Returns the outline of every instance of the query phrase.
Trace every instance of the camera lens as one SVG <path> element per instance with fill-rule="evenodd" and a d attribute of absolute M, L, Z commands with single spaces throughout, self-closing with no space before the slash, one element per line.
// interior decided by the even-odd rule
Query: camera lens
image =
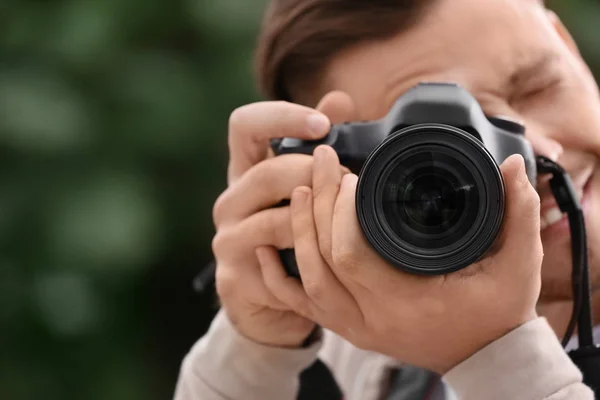
<path fill-rule="evenodd" d="M 472 134 L 452 126 L 429 124 L 408 127 L 389 136 L 368 158 L 361 172 L 357 190 L 357 215 L 365 237 L 379 254 L 398 268 L 412 273 L 427 274 L 444 274 L 463 268 L 475 262 L 487 252 L 499 234 L 504 214 L 504 185 L 498 165 L 480 141 Z"/>
<path fill-rule="evenodd" d="M 411 245 L 424 249 L 437 249 L 446 247 L 460 240 L 475 222 L 479 207 L 479 193 L 477 189 L 477 181 L 467 169 L 448 154 L 431 149 L 421 147 L 413 154 L 396 163 L 382 179 L 382 208 L 384 219 L 393 233 Z"/>
<path fill-rule="evenodd" d="M 391 199 L 389 200 L 404 207 L 404 213 L 409 217 L 405 221 L 412 229 L 426 234 L 450 229 L 454 224 L 456 215 L 460 213 L 460 207 L 464 210 L 464 206 L 461 207 L 461 194 L 460 190 L 448 180 L 436 173 L 422 173 L 422 175 L 410 182 L 406 181 L 401 184 L 400 191 L 404 192 L 401 198 Z M 392 184 L 392 189 L 396 186 Z"/>

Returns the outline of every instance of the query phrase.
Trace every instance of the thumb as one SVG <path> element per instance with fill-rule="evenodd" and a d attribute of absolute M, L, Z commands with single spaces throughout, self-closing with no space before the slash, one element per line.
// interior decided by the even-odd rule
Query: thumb
<path fill-rule="evenodd" d="M 540 263 L 543 256 L 543 251 L 540 232 L 540 198 L 528 179 L 522 155 L 514 155 L 505 160 L 501 167 L 506 189 L 506 210 L 504 222 L 504 227 L 501 238 L 502 245 L 499 252 L 494 256 L 498 264 L 503 266 L 499 270 L 517 268 L 522 270 L 524 261 L 527 265 Z"/>
<path fill-rule="evenodd" d="M 340 91 L 332 91 L 325 95 L 321 100 L 316 108 L 319 111 L 326 115 L 330 120 L 332 124 L 338 124 L 351 121 L 357 119 L 356 105 L 351 97 L 347 93 Z"/>

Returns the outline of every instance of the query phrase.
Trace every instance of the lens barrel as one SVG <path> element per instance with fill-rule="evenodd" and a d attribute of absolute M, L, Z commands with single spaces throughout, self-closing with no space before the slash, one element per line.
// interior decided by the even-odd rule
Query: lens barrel
<path fill-rule="evenodd" d="M 479 139 L 469 132 L 452 126 L 435 124 L 424 124 L 411 126 L 393 133 L 373 151 L 363 166 L 358 184 L 356 203 L 358 219 L 366 239 L 379 254 L 397 268 L 411 273 L 431 275 L 446 274 L 469 266 L 484 256 L 500 233 L 505 209 L 505 192 L 503 179 L 498 165 Z"/>

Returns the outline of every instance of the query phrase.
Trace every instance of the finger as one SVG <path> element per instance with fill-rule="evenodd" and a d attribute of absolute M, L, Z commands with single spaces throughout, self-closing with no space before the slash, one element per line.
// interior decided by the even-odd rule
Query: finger
<path fill-rule="evenodd" d="M 375 268 L 366 267 L 363 261 L 370 258 L 373 262 L 374 253 L 368 246 L 365 240 L 356 215 L 356 204 L 355 200 L 358 178 L 355 174 L 347 174 L 342 179 L 339 193 L 335 203 L 332 227 L 332 255 L 333 263 L 332 268 L 339 279 L 346 285 L 362 280 L 364 284 L 368 285 L 378 280 L 378 273 Z"/>
<path fill-rule="evenodd" d="M 246 291 L 254 293 L 254 298 L 261 304 L 269 304 L 273 309 L 284 310 L 290 309 L 287 305 L 283 304 L 266 288 L 255 253 L 256 248 L 264 246 L 272 246 L 278 248 L 289 248 L 293 246 L 293 240 L 290 221 L 290 207 L 271 209 L 255 214 L 233 227 L 220 230 L 213 241 L 213 252 L 217 260 L 217 283 L 220 296 L 237 295 L 229 292 L 244 287 Z"/>
<path fill-rule="evenodd" d="M 253 166 L 267 157 L 270 139 L 289 137 L 310 140 L 321 138 L 327 134 L 331 125 L 329 120 L 323 113 L 310 108 L 285 102 L 261 102 L 244 106 L 234 111 L 231 115 L 229 123 L 229 145 L 230 159 L 228 171 L 228 182 L 232 183 Z"/>
<path fill-rule="evenodd" d="M 528 179 L 523 159 L 519 154 L 510 157 L 502 164 L 501 169 L 504 178 L 506 190 L 506 209 L 500 249 L 494 257 L 494 264 L 501 265 L 497 270 L 502 271 L 514 268 L 522 268 L 524 260 L 528 260 L 532 266 L 541 262 L 542 252 L 542 246 L 540 232 L 540 198 Z"/>
<path fill-rule="evenodd" d="M 310 189 L 302 187 L 295 190 L 292 199 L 291 208 L 295 255 L 305 292 L 317 307 L 322 310 L 335 311 L 340 314 L 345 314 L 344 309 L 355 303 L 353 298 L 332 272 L 329 266 L 320 254 L 318 241 L 313 214 L 313 198 Z"/>
<path fill-rule="evenodd" d="M 260 266 L 254 255 L 242 263 L 238 262 L 234 263 L 218 263 L 215 277 L 217 293 L 221 299 L 228 298 L 235 298 L 239 296 L 241 290 L 254 301 L 259 304 L 268 305 L 270 308 L 281 311 L 288 311 L 290 307 L 278 299 L 274 295 L 267 287 L 264 281 Z"/>
<path fill-rule="evenodd" d="M 261 210 L 278 205 L 282 200 L 290 198 L 293 190 L 300 186 L 312 186 L 313 164 L 313 157 L 299 154 L 289 154 L 266 160 L 255 166 L 229 187 L 217 200 L 213 209 L 213 219 L 215 226 L 241 220 Z M 336 173 L 343 174 L 346 169 L 338 164 Z"/>
<path fill-rule="evenodd" d="M 342 123 L 352 121 L 357 119 L 356 105 L 352 99 L 347 93 L 340 91 L 332 91 L 324 96 L 317 107 L 317 109 L 327 116 L 328 116 L 330 121 L 334 124 Z"/>
<path fill-rule="evenodd" d="M 358 178 L 355 174 L 348 174 L 343 176 L 338 196 L 335 204 L 332 228 L 332 269 L 336 276 L 355 298 L 359 298 L 359 291 L 376 291 L 380 293 L 397 292 L 405 293 L 409 299 L 414 292 L 423 293 L 424 284 L 431 286 L 431 282 L 438 281 L 444 277 L 435 277 L 427 278 L 403 272 L 384 260 L 371 246 L 366 240 L 357 218 L 356 205 L 356 197 Z"/>
<path fill-rule="evenodd" d="M 243 261 L 253 256 L 255 248 L 263 246 L 272 246 L 279 249 L 284 249 L 293 247 L 294 240 L 291 225 L 290 207 L 280 207 L 266 210 L 256 213 L 237 224 L 219 230 L 213 241 L 213 252 L 217 259 L 235 260 L 237 262 Z"/>
<path fill-rule="evenodd" d="M 266 247 L 256 248 L 256 255 L 259 261 L 265 286 L 276 299 L 289 307 L 295 312 L 307 318 L 312 319 L 314 313 L 312 302 L 305 292 L 301 284 L 298 280 L 287 275 L 282 264 L 277 252 L 274 249 Z"/>
<path fill-rule="evenodd" d="M 342 176 L 340 169 L 339 160 L 334 150 L 328 146 L 320 146 L 314 151 L 313 180 L 313 208 L 314 218 L 318 239 L 318 245 L 325 260 L 330 264 L 332 263 L 331 255 L 332 227 L 333 215 L 335 203 L 339 192 Z"/>
<path fill-rule="evenodd" d="M 268 159 L 251 168 L 247 173 L 235 182 L 218 198 L 213 209 L 213 220 L 216 226 L 226 223 L 243 219 L 261 210 L 277 205 L 284 199 L 289 199 L 293 190 L 299 186 L 311 185 L 313 158 L 307 155 L 291 154 Z"/>

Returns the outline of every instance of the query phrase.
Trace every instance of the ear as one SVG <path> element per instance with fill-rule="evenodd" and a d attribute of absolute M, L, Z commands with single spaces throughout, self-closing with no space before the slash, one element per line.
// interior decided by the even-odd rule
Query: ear
<path fill-rule="evenodd" d="M 577 45 L 571 34 L 555 12 L 547 9 L 547 14 L 550 21 L 558 34 L 562 39 L 569 49 L 574 55 L 581 56 L 581 54 Z"/>

